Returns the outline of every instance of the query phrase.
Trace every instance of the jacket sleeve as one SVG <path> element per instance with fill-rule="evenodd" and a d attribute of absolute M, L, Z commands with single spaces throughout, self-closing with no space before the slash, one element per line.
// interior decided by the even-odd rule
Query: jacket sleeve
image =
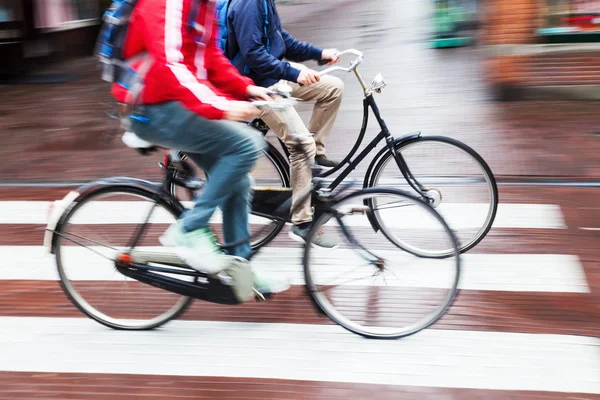
<path fill-rule="evenodd" d="M 170 98 L 177 99 L 188 109 L 207 119 L 223 119 L 226 111 L 230 109 L 232 103 L 227 99 L 216 94 L 208 81 L 199 79 L 185 63 L 183 54 L 181 50 L 182 46 L 194 45 L 192 37 L 185 32 L 188 22 L 186 17 L 189 11 L 189 2 L 185 0 L 152 0 L 152 7 L 144 7 L 143 17 L 144 21 L 147 47 L 153 59 L 153 71 L 156 76 L 160 76 L 161 82 Z"/>
<path fill-rule="evenodd" d="M 263 78 L 283 79 L 296 82 L 300 73 L 299 69 L 293 68 L 287 61 L 281 61 L 267 52 L 265 44 L 263 43 L 264 5 L 262 0 L 245 0 L 238 3 L 239 7 L 235 10 L 235 14 L 231 20 L 235 31 L 240 51 L 250 69 Z"/>
<path fill-rule="evenodd" d="M 214 24 L 212 31 L 212 35 L 206 50 L 206 66 L 208 79 L 218 88 L 238 99 L 243 100 L 248 99 L 246 94 L 248 86 L 253 85 L 252 80 L 241 75 L 238 71 L 224 55 L 217 43 L 218 33 L 218 25 Z"/>
<path fill-rule="evenodd" d="M 290 33 L 283 29 L 281 29 L 281 33 L 285 43 L 286 47 L 286 52 L 285 57 L 293 61 L 300 62 L 310 60 L 314 60 L 318 61 L 321 60 L 323 50 L 308 43 L 300 41 L 293 37 Z"/>

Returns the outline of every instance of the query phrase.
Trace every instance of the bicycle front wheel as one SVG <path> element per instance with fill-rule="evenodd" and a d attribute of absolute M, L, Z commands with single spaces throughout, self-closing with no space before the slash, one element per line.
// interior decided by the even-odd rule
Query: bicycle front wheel
<path fill-rule="evenodd" d="M 487 234 L 493 225 L 498 205 L 498 189 L 493 173 L 483 158 L 471 148 L 459 141 L 445 137 L 432 136 L 413 139 L 397 145 L 396 152 L 402 157 L 415 180 L 425 188 L 426 193 L 434 199 L 433 206 L 453 230 L 459 242 L 459 250 L 463 253 L 475 247 Z M 390 187 L 414 193 L 414 190 L 405 179 L 392 154 L 388 151 L 374 168 L 369 187 Z M 388 229 L 387 222 L 377 211 L 375 217 L 377 225 L 390 240 L 405 250 L 424 257 L 443 257 L 452 255 L 453 248 L 439 249 L 435 252 L 422 248 L 412 246 L 393 234 L 393 230 Z M 426 225 L 415 219 L 411 219 L 415 229 L 429 229 Z"/>
<path fill-rule="evenodd" d="M 131 249 L 162 252 L 169 250 L 160 245 L 158 238 L 178 217 L 179 211 L 171 205 L 156 199 L 152 194 L 140 188 L 119 186 L 103 188 L 78 201 L 65 217 L 62 225 L 57 228 L 56 261 L 62 288 L 75 305 L 87 316 L 108 327 L 124 330 L 149 330 L 162 325 L 180 315 L 190 303 L 192 299 L 145 284 L 121 274 L 116 268 L 115 259 L 118 254 Z M 138 235 L 139 229 L 149 220 L 142 234 Z M 193 277 L 176 277 L 191 282 Z M 135 237 L 139 237 L 137 245 L 133 246 Z"/>
<path fill-rule="evenodd" d="M 395 189 L 379 188 L 368 188 L 343 198 L 317 219 L 308 237 L 304 252 L 304 272 L 306 285 L 313 299 L 328 317 L 350 331 L 369 338 L 399 338 L 413 334 L 431 325 L 441 317 L 451 304 L 457 292 L 460 273 L 460 255 L 457 240 L 445 222 L 435 210 L 416 197 Z M 449 248 L 453 249 L 452 255 L 443 259 L 418 257 L 402 250 L 387 240 L 381 231 L 375 232 L 372 228 L 369 219 L 375 217 L 370 204 L 377 204 L 380 216 L 387 219 L 389 229 L 408 243 L 435 251 Z M 313 245 L 321 233 L 329 235 L 339 246 L 334 250 L 325 250 Z M 417 219 L 429 225 L 431 230 L 414 230 L 408 220 Z M 398 215 L 398 209 L 404 210 L 405 215 Z"/>
<path fill-rule="evenodd" d="M 268 147 L 263 153 L 250 173 L 255 183 L 252 188 L 255 194 L 259 191 L 286 192 L 291 196 L 291 185 L 289 173 L 289 166 L 283 157 L 270 142 Z M 271 242 L 281 231 L 285 227 L 285 222 L 263 216 L 252 214 L 249 219 L 250 227 L 250 238 L 251 246 L 255 250 Z M 194 191 L 172 184 L 170 190 L 171 194 L 176 198 L 187 208 L 193 207 L 193 199 L 199 195 L 199 191 Z M 224 244 L 221 213 L 217 212 L 211 220 L 211 229 L 215 234 L 220 245 Z M 195 164 L 190 163 L 196 177 L 204 181 L 211 178 Z"/>

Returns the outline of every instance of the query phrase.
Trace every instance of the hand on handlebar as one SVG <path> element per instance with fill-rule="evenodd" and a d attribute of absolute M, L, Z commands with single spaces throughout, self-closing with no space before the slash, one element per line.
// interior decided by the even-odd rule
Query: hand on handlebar
<path fill-rule="evenodd" d="M 340 59 L 340 51 L 336 49 L 324 49 L 321 56 L 321 60 L 319 61 L 319 65 L 329 65 L 336 64 Z"/>
<path fill-rule="evenodd" d="M 247 88 L 246 94 L 249 99 L 261 100 L 266 101 L 271 101 L 273 100 L 272 93 L 269 89 L 262 87 L 252 85 Z"/>
<path fill-rule="evenodd" d="M 260 117 L 262 111 L 258 108 L 248 102 L 238 101 L 231 101 L 229 110 L 225 112 L 225 119 L 227 120 L 239 122 L 251 120 Z"/>
<path fill-rule="evenodd" d="M 297 80 L 298 83 L 302 85 L 308 86 L 320 81 L 320 77 L 319 72 L 315 71 L 311 69 L 302 69 L 299 76 Z"/>
<path fill-rule="evenodd" d="M 361 64 L 363 60 L 363 53 L 357 50 L 353 49 L 349 49 L 335 54 L 335 55 L 337 57 L 336 64 L 342 56 L 349 54 L 355 55 L 356 59 L 351 63 L 350 67 L 346 68 L 339 66 L 332 66 L 326 69 L 319 72 L 319 76 L 323 76 L 335 71 L 351 72 L 355 70 L 357 66 Z M 319 65 L 325 65 L 325 61 L 321 61 Z"/>

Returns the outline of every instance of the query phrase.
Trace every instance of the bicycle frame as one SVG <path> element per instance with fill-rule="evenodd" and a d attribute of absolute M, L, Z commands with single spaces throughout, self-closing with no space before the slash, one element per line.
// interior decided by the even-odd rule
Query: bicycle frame
<path fill-rule="evenodd" d="M 421 136 L 420 132 L 409 134 L 397 139 L 393 137 L 380 113 L 379 109 L 373 96 L 373 91 L 367 89 L 361 76 L 357 69 L 353 70 L 364 90 L 365 94 L 363 102 L 363 118 L 361 128 L 356 142 L 353 147 L 343 160 L 335 167 L 327 171 L 320 174 L 319 177 L 325 178 L 337 173 L 341 172 L 339 176 L 328 186 L 328 190 L 332 191 L 336 189 L 345 179 L 379 144 L 383 140 L 385 140 L 388 151 L 390 151 L 404 178 L 415 191 L 429 201 L 429 197 L 426 193 L 426 189 L 414 176 L 411 172 L 402 155 L 395 151 L 396 144 Z M 369 110 L 371 109 L 381 129 L 380 133 L 370 142 L 364 150 L 353 159 L 363 142 L 369 122 Z M 284 143 L 280 140 L 281 145 L 284 151 L 286 157 L 289 161 L 290 153 Z"/>
<path fill-rule="evenodd" d="M 319 187 L 321 193 L 334 191 L 379 144 L 384 139 L 387 147 L 376 156 L 371 165 L 386 152 L 391 152 L 394 159 L 404 178 L 416 193 L 422 197 L 426 202 L 430 203 L 434 200 L 427 194 L 427 190 L 412 174 L 402 155 L 396 151 L 396 146 L 400 143 L 420 136 L 420 132 L 409 134 L 397 139 L 393 137 L 381 115 L 379 108 L 373 96 L 374 92 L 380 92 L 385 84 L 382 78 L 376 78 L 369 89 L 357 68 L 362 61 L 362 53 L 354 50 L 349 50 L 345 53 L 357 54 L 357 58 L 348 69 L 340 67 L 332 67 L 321 72 L 322 75 L 335 70 L 341 70 L 354 73 L 364 92 L 363 109 L 363 117 L 360 131 L 354 146 L 346 156 L 335 168 L 321 173 L 318 178 L 326 178 L 339 172 L 338 176 L 329 185 Z M 285 223 L 290 221 L 291 193 L 281 193 L 273 197 L 273 192 L 261 193 L 257 192 L 254 197 L 252 214 Z M 193 173 L 179 152 L 174 153 L 168 152 L 161 167 L 165 170 L 166 174 L 163 184 L 163 190 L 168 193 L 172 184 L 192 190 L 199 189 L 195 184 Z M 369 109 L 372 111 L 381 129 L 378 135 L 358 154 L 359 149 L 364 140 L 369 121 Z M 250 125 L 266 134 L 269 130 L 262 120 L 254 120 Z M 285 144 L 280 140 L 288 165 L 284 166 L 289 168 L 289 161 L 290 153 Z M 134 248 L 138 237 L 143 234 L 144 224 L 141 229 L 131 240 Z M 318 208 L 325 206 L 317 197 L 312 205 Z M 276 157 L 275 162 L 282 164 L 285 160 Z M 184 172 L 185 179 L 179 179 L 179 172 Z M 230 247 L 237 244 L 227 244 L 223 247 Z"/>
<path fill-rule="evenodd" d="M 412 174 L 402 155 L 395 151 L 395 147 L 400 143 L 420 136 L 420 132 L 409 134 L 397 139 L 393 137 L 381 115 L 373 94 L 381 89 L 375 88 L 369 89 L 365 83 L 357 68 L 361 60 L 360 55 L 350 68 L 357 78 L 365 94 L 363 102 L 363 117 L 360 131 L 354 146 L 346 156 L 335 168 L 321 173 L 318 178 L 326 178 L 339 172 L 338 176 L 325 187 L 320 187 L 323 192 L 333 192 L 379 144 L 383 140 L 385 140 L 387 150 L 382 150 L 374 161 L 386 152 L 391 152 L 394 159 L 404 178 L 416 193 L 422 197 L 426 202 L 430 203 L 434 200 L 427 194 L 427 190 Z M 252 214 L 282 222 L 290 222 L 289 209 L 285 208 L 286 204 L 290 206 L 292 196 L 279 194 L 272 199 L 273 193 L 263 193 L 257 192 L 253 201 L 253 207 Z M 369 122 L 369 109 L 372 111 L 381 129 L 378 135 L 358 154 L 359 149 L 364 140 Z M 178 181 L 176 172 L 167 171 L 167 176 L 163 187 L 167 192 L 170 185 L 174 180 L 178 186 L 189 187 L 189 182 Z M 249 124 L 266 135 L 270 128 L 261 120 L 254 120 Z M 290 153 L 286 145 L 279 139 L 283 151 L 288 164 L 283 167 L 289 168 Z M 183 161 L 181 171 L 191 173 Z M 283 156 L 273 161 L 280 163 L 284 161 Z M 334 67 L 322 73 L 338 68 L 345 70 L 339 67 Z M 274 147 L 274 153 L 281 154 Z M 165 164 L 170 160 L 165 160 Z"/>

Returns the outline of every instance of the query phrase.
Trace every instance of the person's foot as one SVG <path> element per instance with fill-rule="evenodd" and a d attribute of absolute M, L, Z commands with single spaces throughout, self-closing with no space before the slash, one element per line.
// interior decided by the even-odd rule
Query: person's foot
<path fill-rule="evenodd" d="M 319 155 L 315 156 L 315 163 L 321 167 L 332 168 L 336 167 L 339 163 L 335 161 L 329 159 L 324 155 Z"/>
<path fill-rule="evenodd" d="M 255 279 L 254 284 L 255 289 L 264 296 L 284 292 L 290 288 L 290 284 L 289 279 L 280 278 L 271 276 L 271 277 L 266 276 L 254 270 Z"/>
<path fill-rule="evenodd" d="M 334 249 L 338 247 L 338 246 L 330 236 L 321 231 L 313 238 L 312 243 L 315 246 L 325 249 Z M 289 232 L 290 238 L 300 243 L 305 244 L 306 242 L 306 238 L 311 228 L 310 226 L 303 228 L 297 225 L 293 225 Z"/>
<path fill-rule="evenodd" d="M 164 234 L 159 239 L 160 243 L 166 247 L 173 247 L 177 256 L 189 266 L 197 271 L 212 274 L 218 273 L 226 269 L 228 265 L 228 261 L 226 256 L 217 245 L 215 236 L 208 227 L 199 229 L 189 232 L 184 232 L 180 223 L 176 222 L 170 226 Z"/>

